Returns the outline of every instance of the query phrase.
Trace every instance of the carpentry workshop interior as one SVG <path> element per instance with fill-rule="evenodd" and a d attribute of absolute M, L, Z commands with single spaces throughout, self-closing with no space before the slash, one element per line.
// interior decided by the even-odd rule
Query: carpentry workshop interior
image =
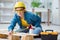
<path fill-rule="evenodd" d="M 60 20 L 59 22 L 60 18 L 60 11 L 59 13 L 60 9 L 60 0 L 0 0 L 0 40 L 60 40 Z"/>

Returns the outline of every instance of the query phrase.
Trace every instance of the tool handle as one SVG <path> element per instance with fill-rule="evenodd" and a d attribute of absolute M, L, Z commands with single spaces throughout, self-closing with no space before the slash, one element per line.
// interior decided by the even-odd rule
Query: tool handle
<path fill-rule="evenodd" d="M 53 32 L 53 30 L 45 30 L 45 32 L 49 31 L 48 32 L 50 31 Z"/>

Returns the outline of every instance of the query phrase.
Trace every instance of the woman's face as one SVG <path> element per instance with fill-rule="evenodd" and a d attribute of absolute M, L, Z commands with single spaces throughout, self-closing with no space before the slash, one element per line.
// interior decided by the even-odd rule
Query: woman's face
<path fill-rule="evenodd" d="M 25 14 L 24 13 L 25 9 L 23 8 L 15 8 L 16 13 L 19 15 Z"/>

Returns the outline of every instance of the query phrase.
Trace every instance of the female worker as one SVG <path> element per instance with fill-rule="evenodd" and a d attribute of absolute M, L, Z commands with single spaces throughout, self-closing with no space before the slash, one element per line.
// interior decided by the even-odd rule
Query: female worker
<path fill-rule="evenodd" d="M 15 14 L 12 20 L 10 25 L 9 25 L 8 30 L 9 30 L 9 33 L 12 33 L 13 30 L 16 25 L 16 23 L 18 23 L 20 32 L 22 29 L 25 29 L 25 30 L 23 30 L 22 32 L 25 32 L 25 33 L 29 32 L 29 29 L 27 27 L 29 27 L 31 25 L 34 26 L 36 28 L 33 31 L 34 34 L 39 34 L 42 31 L 42 28 L 40 24 L 41 23 L 41 18 L 39 16 L 35 15 L 31 12 L 26 11 L 26 7 L 25 7 L 25 4 L 23 2 L 17 2 L 14 7 Z M 27 29 L 26 29 L 27 28 Z"/>

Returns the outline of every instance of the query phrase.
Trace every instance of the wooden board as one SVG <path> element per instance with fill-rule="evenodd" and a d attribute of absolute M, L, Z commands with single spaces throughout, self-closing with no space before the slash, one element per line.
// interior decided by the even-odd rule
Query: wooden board
<path fill-rule="evenodd" d="M 0 38 L 7 38 L 8 36 L 9 35 L 1 34 L 0 33 Z"/>

